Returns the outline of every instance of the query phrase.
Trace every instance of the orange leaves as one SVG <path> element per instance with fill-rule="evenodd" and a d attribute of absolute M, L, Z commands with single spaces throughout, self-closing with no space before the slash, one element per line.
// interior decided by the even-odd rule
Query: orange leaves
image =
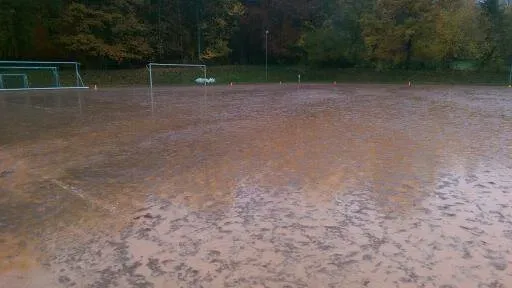
<path fill-rule="evenodd" d="M 62 17 L 63 31 L 59 41 L 70 51 L 86 57 L 104 57 L 115 61 L 119 63 L 134 60 L 142 60 L 150 55 L 152 51 L 144 36 L 146 27 L 134 12 L 125 14 L 122 10 L 114 6 L 90 7 L 77 3 L 73 3 L 68 6 Z"/>

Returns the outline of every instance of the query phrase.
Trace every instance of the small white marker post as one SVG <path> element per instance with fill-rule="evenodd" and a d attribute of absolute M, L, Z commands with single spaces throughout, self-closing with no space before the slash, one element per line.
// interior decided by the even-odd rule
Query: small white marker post
<path fill-rule="evenodd" d="M 302 75 L 298 74 L 298 88 L 300 88 L 301 80 L 301 76 Z"/>

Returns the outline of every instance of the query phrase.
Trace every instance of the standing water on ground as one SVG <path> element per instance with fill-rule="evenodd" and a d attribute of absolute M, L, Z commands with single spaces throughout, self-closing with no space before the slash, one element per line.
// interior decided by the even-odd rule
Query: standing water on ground
<path fill-rule="evenodd" d="M 385 85 L 291 85 L 155 88 L 154 103 L 149 103 L 146 89 L 111 89 L 78 93 L 0 94 L 0 282 L 7 287 L 507 287 L 512 281 L 512 102 L 509 91 L 501 88 L 425 86 L 411 88 Z"/>

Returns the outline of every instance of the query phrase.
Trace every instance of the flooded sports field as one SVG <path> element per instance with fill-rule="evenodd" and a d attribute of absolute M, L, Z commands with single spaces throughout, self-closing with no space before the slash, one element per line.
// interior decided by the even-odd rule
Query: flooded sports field
<path fill-rule="evenodd" d="M 512 287 L 512 89 L 495 87 L 366 85 L 287 85 L 157 87 L 151 104 L 147 88 L 120 88 L 91 91 L 0 93 L 0 287 L 347 287 L 464 287 Z"/>

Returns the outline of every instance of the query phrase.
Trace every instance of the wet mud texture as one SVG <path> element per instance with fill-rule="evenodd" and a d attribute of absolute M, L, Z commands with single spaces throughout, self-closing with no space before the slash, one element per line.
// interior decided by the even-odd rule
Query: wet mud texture
<path fill-rule="evenodd" d="M 162 87 L 155 89 L 153 110 L 146 88 L 105 89 L 97 91 L 0 94 L 0 287 L 480 287 L 512 287 L 512 91 L 504 88 L 440 86 L 404 87 L 389 85 L 250 85 L 229 87 Z"/>

